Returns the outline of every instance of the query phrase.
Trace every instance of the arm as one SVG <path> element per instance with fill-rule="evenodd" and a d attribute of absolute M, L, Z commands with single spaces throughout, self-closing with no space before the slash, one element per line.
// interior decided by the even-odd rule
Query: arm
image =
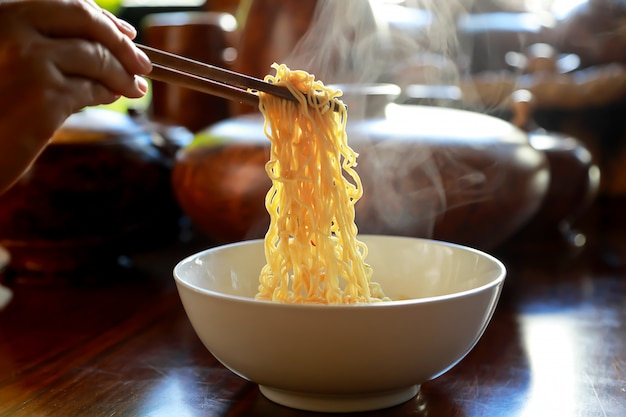
<path fill-rule="evenodd" d="M 17 180 L 44 148 L 53 134 L 71 114 L 87 106 L 111 103 L 121 96 L 136 98 L 143 96 L 148 88 L 145 80 L 136 74 L 148 74 L 151 69 L 150 61 L 131 43 L 136 33 L 130 25 L 98 7 L 90 0 L 0 0 L 0 194 Z"/>

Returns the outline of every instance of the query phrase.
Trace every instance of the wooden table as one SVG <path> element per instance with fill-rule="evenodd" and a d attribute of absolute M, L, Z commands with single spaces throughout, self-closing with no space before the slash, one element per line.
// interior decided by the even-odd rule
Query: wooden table
<path fill-rule="evenodd" d="M 200 248 L 202 243 L 178 243 L 162 250 L 137 256 L 134 267 L 103 272 L 107 281 L 68 286 L 13 284 L 14 299 L 0 315 L 0 416 L 165 416 L 169 417 L 214 416 L 311 416 L 316 414 L 289 409 L 270 402 L 260 394 L 257 387 L 226 370 L 201 345 L 186 318 L 170 275 L 176 261 Z M 475 417 L 479 416 L 558 417 L 626 416 L 626 220 L 622 220 L 626 205 L 612 202 L 593 207 L 580 226 L 589 240 L 583 248 L 562 246 L 558 240 L 519 238 L 493 251 L 509 267 L 507 282 L 493 320 L 479 343 L 462 362 L 445 375 L 423 385 L 419 396 L 402 405 L 385 410 L 357 415 L 376 416 L 398 416 Z"/>

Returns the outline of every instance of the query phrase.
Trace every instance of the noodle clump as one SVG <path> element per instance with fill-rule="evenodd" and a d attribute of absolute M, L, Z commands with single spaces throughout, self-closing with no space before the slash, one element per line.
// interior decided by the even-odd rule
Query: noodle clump
<path fill-rule="evenodd" d="M 266 170 L 273 183 L 266 196 L 265 204 L 270 216 L 270 225 L 265 238 L 265 254 L 267 263 L 260 272 L 258 299 L 292 303 L 349 304 L 386 300 L 379 286 L 371 281 L 372 269 L 365 261 L 368 246 L 357 239 L 357 227 L 355 223 L 355 203 L 362 197 L 362 183 L 355 169 L 357 154 L 348 146 L 346 131 L 347 111 L 345 105 L 338 98 L 343 93 L 326 86 L 305 71 L 292 71 L 284 65 L 273 64 L 276 76 L 266 75 L 265 81 L 288 88 L 299 102 L 294 102 L 260 92 L 260 110 L 264 117 L 264 132 L 271 142 L 270 158 L 266 165 Z"/>

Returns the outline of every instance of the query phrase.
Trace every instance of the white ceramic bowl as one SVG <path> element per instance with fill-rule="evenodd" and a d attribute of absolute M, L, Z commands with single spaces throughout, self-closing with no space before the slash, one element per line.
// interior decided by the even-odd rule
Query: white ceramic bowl
<path fill-rule="evenodd" d="M 497 304 L 506 273 L 504 265 L 493 257 L 476 250 L 448 243 L 405 237 L 360 235 L 369 248 L 368 262 L 374 269 L 373 280 L 380 283 L 387 296 L 401 300 L 382 303 L 355 305 L 294 305 L 255 300 L 260 269 L 265 263 L 262 240 L 249 241 L 217 247 L 193 255 L 181 261 L 174 269 L 174 276 L 181 299 L 192 326 L 205 346 L 221 363 L 240 376 L 258 384 L 262 393 L 271 400 L 290 407 L 313 411 L 342 412 L 381 409 L 405 402 L 416 395 L 421 384 L 439 376 L 459 362 L 476 344 L 488 324 Z"/>

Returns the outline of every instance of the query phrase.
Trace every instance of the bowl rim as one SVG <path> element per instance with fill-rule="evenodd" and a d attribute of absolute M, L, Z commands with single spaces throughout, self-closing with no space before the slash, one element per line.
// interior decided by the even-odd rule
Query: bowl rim
<path fill-rule="evenodd" d="M 277 308 L 292 308 L 304 309 L 317 308 L 330 309 L 381 308 L 391 308 L 412 305 L 432 303 L 451 300 L 482 292 L 489 289 L 503 284 L 507 273 L 505 264 L 495 257 L 481 250 L 460 244 L 435 239 L 393 235 L 373 234 L 360 234 L 357 238 L 380 237 L 385 238 L 404 239 L 414 241 L 418 241 L 460 249 L 480 255 L 496 265 L 499 270 L 498 275 L 488 283 L 471 289 L 447 294 L 428 297 L 355 304 L 330 304 L 284 303 L 267 300 L 262 300 L 251 297 L 227 294 L 203 288 L 188 282 L 180 277 L 178 273 L 183 265 L 210 252 L 245 245 L 262 244 L 265 239 L 255 239 L 239 241 L 216 246 L 202 250 L 187 256 L 178 262 L 173 269 L 173 276 L 176 284 L 181 285 L 195 292 L 214 298 L 239 303 L 273 306 Z"/>

